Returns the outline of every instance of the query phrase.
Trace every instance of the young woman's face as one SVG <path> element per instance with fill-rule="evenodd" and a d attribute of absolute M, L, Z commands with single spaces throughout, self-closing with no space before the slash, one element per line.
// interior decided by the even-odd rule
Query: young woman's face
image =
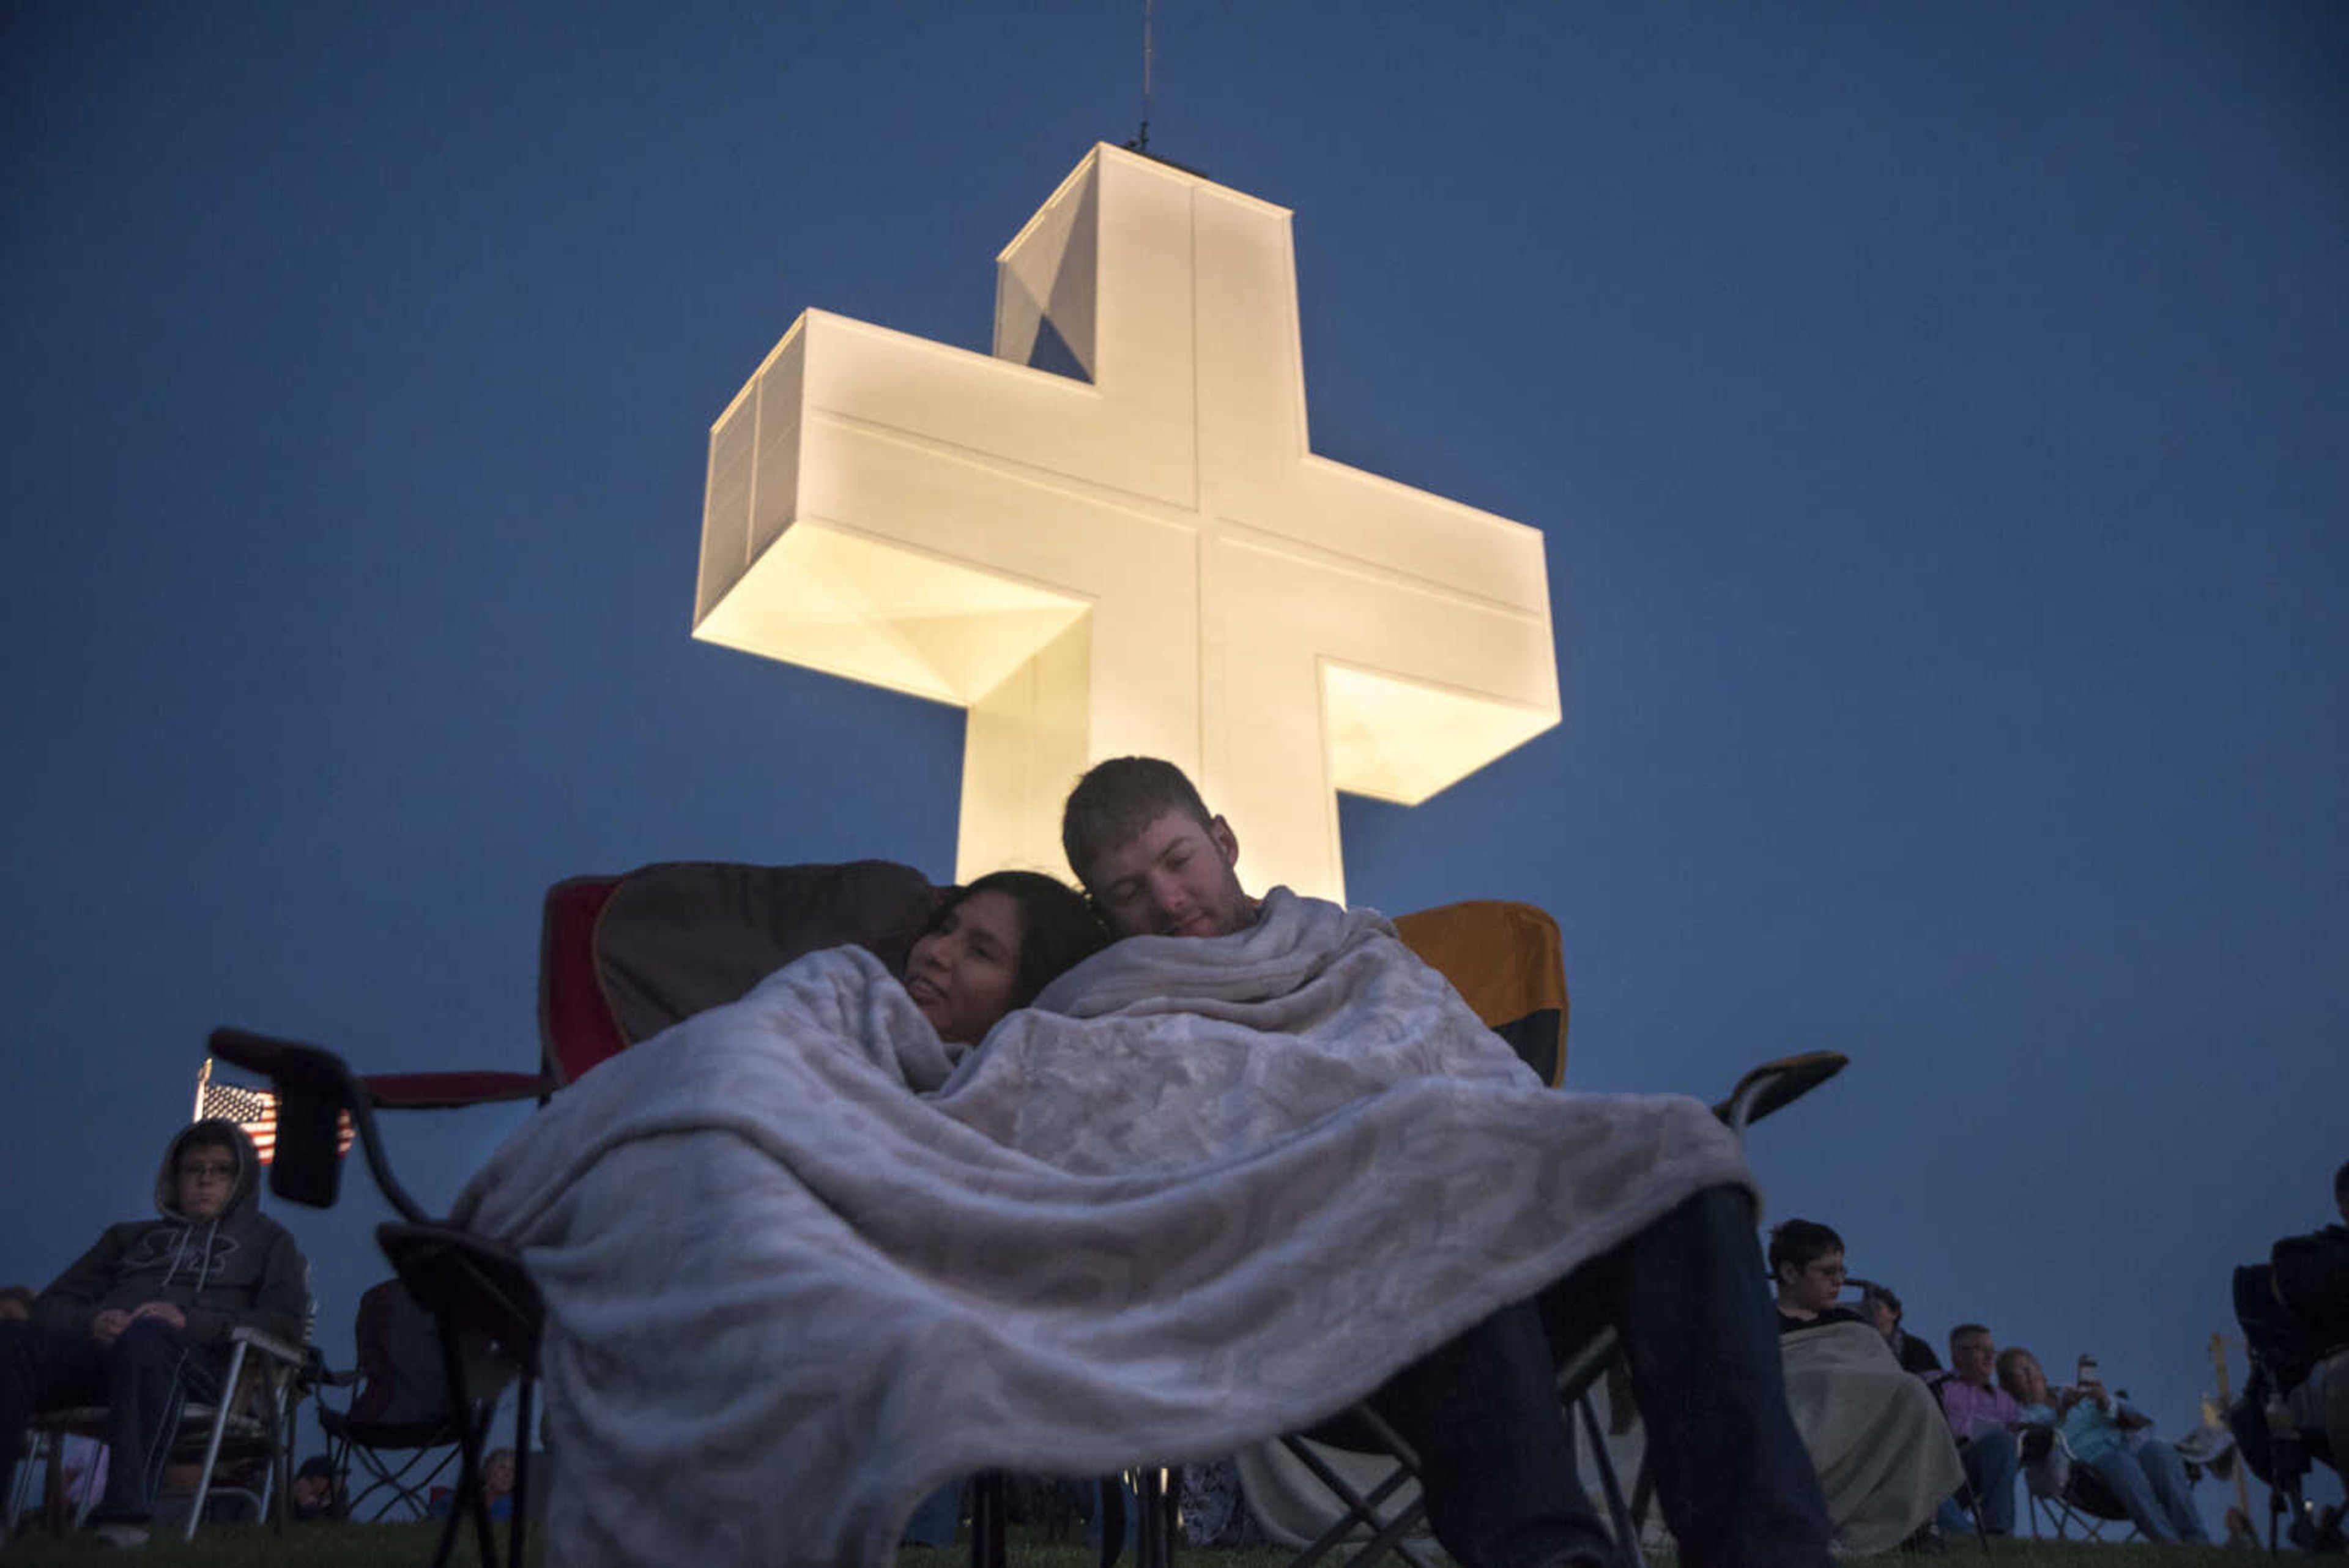
<path fill-rule="evenodd" d="M 1019 968 L 1021 927 L 1018 903 L 1007 893 L 988 888 L 966 898 L 946 916 L 938 929 L 923 936 L 914 945 L 905 971 L 905 989 L 943 1042 L 976 1044 L 1009 1009 Z"/>

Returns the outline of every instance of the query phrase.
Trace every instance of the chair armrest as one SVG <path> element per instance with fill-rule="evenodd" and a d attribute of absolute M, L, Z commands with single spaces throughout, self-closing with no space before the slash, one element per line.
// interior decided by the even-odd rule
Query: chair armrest
<path fill-rule="evenodd" d="M 311 1207 L 331 1208 L 338 1193 L 340 1168 L 339 1117 L 347 1116 L 376 1185 L 394 1209 L 412 1220 L 424 1221 L 426 1213 L 393 1176 L 374 1122 L 372 1097 L 337 1054 L 322 1047 L 230 1028 L 214 1029 L 208 1044 L 212 1055 L 269 1077 L 278 1096 L 276 1150 L 270 1175 L 271 1189 L 282 1198 Z"/>
<path fill-rule="evenodd" d="M 1713 1107 L 1717 1116 L 1742 1136 L 1746 1127 L 1795 1101 L 1834 1076 L 1848 1064 L 1848 1057 L 1839 1053 L 1816 1052 L 1782 1058 L 1755 1067 L 1742 1077 L 1727 1098 Z"/>
<path fill-rule="evenodd" d="M 378 1109 L 428 1110 L 460 1108 L 483 1104 L 544 1098 L 559 1086 L 550 1075 L 496 1071 L 453 1071 L 363 1075 L 357 1079 Z"/>
<path fill-rule="evenodd" d="M 307 1362 L 307 1348 L 294 1345 L 282 1338 L 249 1325 L 240 1325 L 231 1328 L 228 1337 L 232 1344 L 243 1344 L 296 1368 Z"/>
<path fill-rule="evenodd" d="M 515 1250 L 492 1239 L 449 1225 L 388 1221 L 376 1228 L 378 1244 L 416 1301 L 450 1324 L 477 1332 L 494 1344 L 508 1359 L 536 1376 L 545 1310 L 540 1291 Z"/>

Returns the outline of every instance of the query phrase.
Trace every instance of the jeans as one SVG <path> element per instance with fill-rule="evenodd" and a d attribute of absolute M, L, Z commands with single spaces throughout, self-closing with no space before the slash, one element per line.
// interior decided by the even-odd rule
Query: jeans
<path fill-rule="evenodd" d="M 2015 1514 L 2015 1483 L 2019 1461 L 2018 1441 L 2013 1433 L 1997 1428 L 1979 1431 L 1961 1449 L 1961 1457 L 1982 1530 L 1991 1535 L 2012 1535 Z M 1971 1529 L 1957 1498 L 1944 1501 L 1937 1514 L 1937 1522 L 1945 1535 L 1964 1534 Z"/>
<path fill-rule="evenodd" d="M 1578 1344 L 1604 1324 L 1620 1331 L 1648 1434 L 1649 1461 L 1684 1565 L 1817 1568 L 1828 1563 L 1826 1510 L 1808 1456 L 1788 1413 L 1750 1200 L 1742 1189 L 1720 1188 L 1699 1193 L 1613 1251 L 1588 1262 L 1536 1300 L 1504 1308 L 1389 1379 L 1368 1401 L 1419 1454 L 1432 1530 L 1464 1568 L 1523 1568 L 1609 1552 L 1605 1532 L 1576 1476 L 1570 1428 L 1554 1389 L 1552 1343 Z M 1342 1419 L 1314 1433 L 1347 1441 Z"/>
<path fill-rule="evenodd" d="M 2208 1539 L 2191 1496 L 2191 1486 L 2175 1448 L 2166 1441 L 2152 1438 L 2135 1449 L 2117 1449 L 2088 1462 L 2123 1504 L 2137 1529 L 2151 1541 L 2202 1542 Z"/>
<path fill-rule="evenodd" d="M 0 1474 L 22 1453 L 26 1420 L 37 1412 L 87 1404 L 107 1406 L 109 1459 L 105 1490 L 91 1515 L 100 1521 L 144 1521 L 150 1517 L 185 1398 L 212 1398 L 220 1384 L 211 1355 L 186 1343 L 179 1330 L 150 1318 L 131 1324 L 109 1345 L 100 1345 L 85 1333 L 29 1322 L 0 1323 Z"/>

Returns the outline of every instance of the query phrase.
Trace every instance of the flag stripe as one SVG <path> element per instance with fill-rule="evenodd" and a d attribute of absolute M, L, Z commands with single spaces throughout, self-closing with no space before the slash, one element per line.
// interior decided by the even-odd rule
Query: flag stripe
<path fill-rule="evenodd" d="M 207 1081 L 203 1085 L 196 1119 L 222 1119 L 233 1122 L 252 1139 L 261 1164 L 267 1165 L 274 1159 L 276 1119 L 276 1096 L 268 1091 Z M 339 1115 L 337 1154 L 347 1154 L 355 1137 L 347 1112 Z"/>

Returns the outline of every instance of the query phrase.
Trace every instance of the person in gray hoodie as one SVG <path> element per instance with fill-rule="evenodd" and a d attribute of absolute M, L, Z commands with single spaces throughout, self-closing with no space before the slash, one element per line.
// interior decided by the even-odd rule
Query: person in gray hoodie
<path fill-rule="evenodd" d="M 183 1401 L 217 1397 L 233 1329 L 246 1325 L 299 1344 L 310 1306 L 308 1264 L 289 1231 L 260 1212 L 260 1163 L 249 1137 L 233 1122 L 205 1119 L 180 1130 L 164 1154 L 154 1190 L 160 1219 L 116 1223 L 36 1299 L 30 1321 L 0 1323 L 0 1476 L 23 1454 L 26 1419 L 38 1411 L 83 1405 L 108 1406 L 110 1459 L 105 1490 L 89 1523 L 120 1545 L 143 1539 Z"/>

